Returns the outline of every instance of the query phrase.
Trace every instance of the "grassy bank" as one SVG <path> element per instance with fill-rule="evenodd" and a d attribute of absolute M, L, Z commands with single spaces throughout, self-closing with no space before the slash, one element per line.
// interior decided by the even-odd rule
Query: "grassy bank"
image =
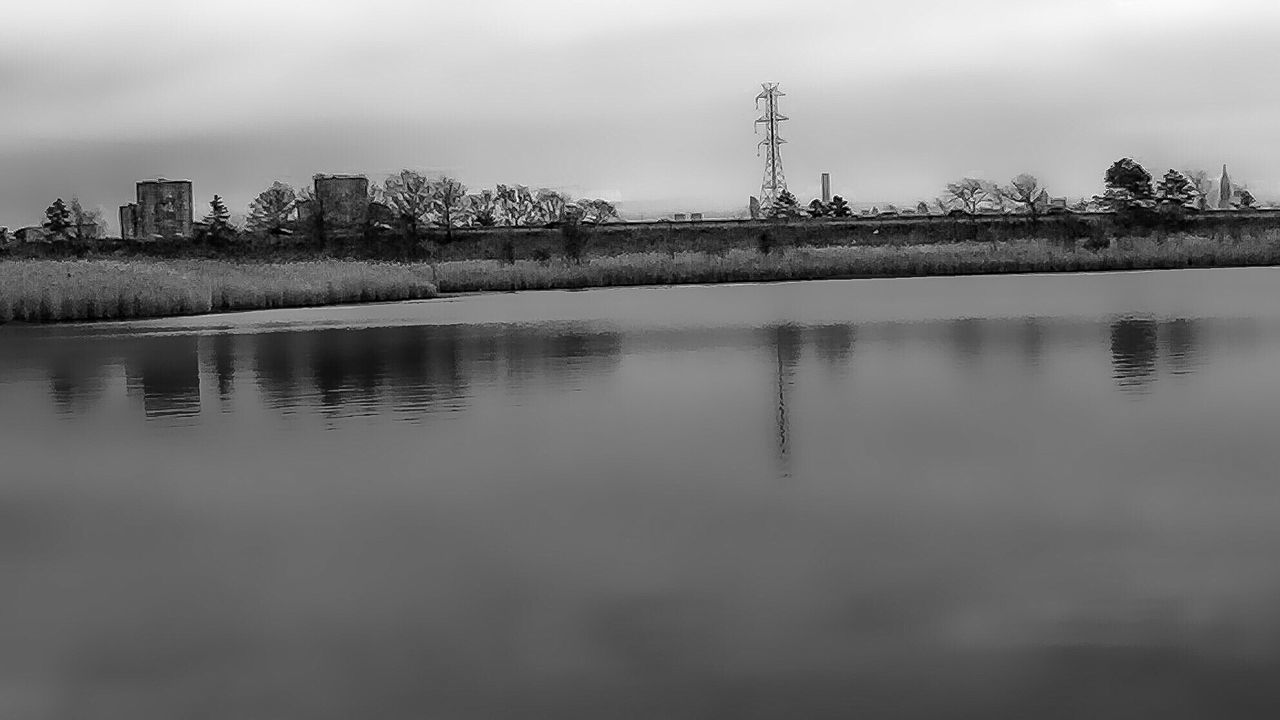
<path fill-rule="evenodd" d="M 0 321 L 16 319 L 30 322 L 129 318 L 431 297 L 436 292 L 471 292 L 696 283 L 775 281 L 857 277 L 889 277 L 1040 272 L 1060 272 L 1280 265 L 1280 233 L 1271 232 L 1235 241 L 1185 235 L 1163 238 L 1118 238 L 1108 247 L 1094 250 L 1042 240 L 902 246 L 840 246 L 776 248 L 767 253 L 740 247 L 722 252 L 641 252 L 589 258 L 578 264 L 560 260 L 458 260 L 439 263 L 434 269 L 425 263 L 375 263 L 336 260 L 281 263 L 242 263 L 214 260 L 29 260 L 0 262 Z"/>
<path fill-rule="evenodd" d="M 243 263 L 209 260 L 162 261 L 133 259 L 129 260 L 29 260 L 0 262 L 0 322 L 11 320 L 34 322 L 137 318 L 213 312 L 421 298 L 435 296 L 429 267 L 387 263 L 354 262 L 333 260 L 290 263 Z"/>
<path fill-rule="evenodd" d="M 495 291 L 664 284 L 774 281 L 862 277 L 894 277 L 1039 272 L 1063 272 L 1280 265 L 1280 233 L 1230 243 L 1194 236 L 1173 236 L 1162 241 L 1148 238 L 1119 238 L 1109 247 L 1094 251 L 1036 240 L 990 243 L 935 244 L 916 246 L 797 247 L 775 250 L 766 255 L 754 250 L 734 249 L 718 254 L 694 252 L 670 253 L 638 253 L 594 258 L 581 264 L 561 262 L 474 260 L 446 262 L 438 266 L 438 285 L 441 292 Z"/>

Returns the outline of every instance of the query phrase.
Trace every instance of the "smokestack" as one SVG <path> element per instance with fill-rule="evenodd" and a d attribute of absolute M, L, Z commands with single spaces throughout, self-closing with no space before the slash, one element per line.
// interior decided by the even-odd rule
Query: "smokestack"
<path fill-rule="evenodd" d="M 830 204 L 831 200 L 830 183 L 830 174 L 826 172 L 821 174 L 821 192 L 823 204 Z"/>

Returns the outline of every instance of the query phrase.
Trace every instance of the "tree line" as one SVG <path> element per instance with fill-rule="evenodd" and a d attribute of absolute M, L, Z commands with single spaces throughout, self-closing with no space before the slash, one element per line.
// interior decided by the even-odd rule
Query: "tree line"
<path fill-rule="evenodd" d="M 911 209 L 900 209 L 892 204 L 871 209 L 870 215 L 916 214 L 971 215 L 987 212 L 1018 213 L 1034 217 L 1056 211 L 1108 211 L 1140 217 L 1155 214 L 1180 217 L 1187 212 L 1208 210 L 1215 184 L 1206 171 L 1169 169 L 1157 183 L 1141 165 L 1131 158 L 1121 158 L 1105 171 L 1103 193 L 1068 204 L 1064 200 L 1056 207 L 1041 181 L 1032 174 L 1022 173 L 1003 184 L 978 178 L 966 177 L 947 184 L 943 194 L 930 201 L 920 201 Z M 767 213 L 770 218 L 801 218 L 850 217 L 853 213 L 847 201 L 837 194 L 828 204 L 817 198 L 802 208 L 791 191 L 784 191 Z M 1231 198 L 1232 208 L 1248 210 L 1256 207 L 1256 199 L 1246 187 L 1240 186 Z"/>
<path fill-rule="evenodd" d="M 462 182 L 452 177 L 431 178 L 419 172 L 406 169 L 388 177 L 381 183 L 370 183 L 366 199 L 369 209 L 367 224 L 371 230 L 397 231 L 414 242 L 428 229 L 443 229 L 446 242 L 451 240 L 453 229 L 505 226 L 541 226 L 569 223 L 603 223 L 618 219 L 617 207 L 602 199 L 572 199 L 567 194 L 547 189 L 532 190 L 526 186 L 498 184 L 496 188 L 470 192 Z M 313 188 L 297 189 L 277 180 L 250 202 L 245 229 L 257 234 L 274 235 L 298 231 L 323 234 L 326 214 Z"/>
<path fill-rule="evenodd" d="M 528 186 L 499 184 L 494 188 L 471 193 L 463 183 L 452 177 L 432 178 L 407 168 L 385 179 L 382 183 L 370 182 L 366 199 L 368 210 L 360 228 L 365 234 L 396 232 L 415 242 L 428 229 L 444 230 L 444 241 L 452 240 L 453 229 L 505 226 L 543 227 L 549 225 L 606 223 L 620 219 L 615 205 L 603 199 L 572 199 L 568 194 L 548 189 L 531 190 Z M 196 224 L 196 239 L 227 243 L 247 234 L 258 236 L 309 235 L 321 240 L 336 228 L 326 226 L 326 212 L 312 187 L 297 188 L 277 180 L 251 200 L 243 229 L 233 224 L 230 211 L 220 195 L 214 195 L 206 215 Z M 45 210 L 44 230 L 68 240 L 89 240 L 107 225 L 100 209 L 85 209 L 76 197 L 69 205 L 60 197 Z M 8 240 L 6 228 L 0 240 Z"/>

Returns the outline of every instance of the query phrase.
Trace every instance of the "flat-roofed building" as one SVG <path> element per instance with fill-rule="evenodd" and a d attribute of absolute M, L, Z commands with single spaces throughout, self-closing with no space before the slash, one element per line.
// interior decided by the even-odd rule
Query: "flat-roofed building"
<path fill-rule="evenodd" d="M 121 208 L 122 228 L 122 237 L 126 236 L 125 220 L 127 213 L 132 212 L 134 233 L 131 237 L 146 239 L 191 237 L 193 230 L 192 182 L 186 180 L 170 180 L 160 179 L 136 182 L 137 203 L 131 211 L 126 211 L 127 205 Z"/>

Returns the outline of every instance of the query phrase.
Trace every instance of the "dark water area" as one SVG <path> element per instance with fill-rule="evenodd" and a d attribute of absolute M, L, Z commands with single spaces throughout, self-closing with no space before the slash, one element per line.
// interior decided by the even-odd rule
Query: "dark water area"
<path fill-rule="evenodd" d="M 1235 269 L 1094 275 L 937 278 L 532 293 L 94 325 L 0 328 L 0 718 L 595 718 L 1274 717 L 1280 710 L 1280 483 L 1280 269 Z"/>

